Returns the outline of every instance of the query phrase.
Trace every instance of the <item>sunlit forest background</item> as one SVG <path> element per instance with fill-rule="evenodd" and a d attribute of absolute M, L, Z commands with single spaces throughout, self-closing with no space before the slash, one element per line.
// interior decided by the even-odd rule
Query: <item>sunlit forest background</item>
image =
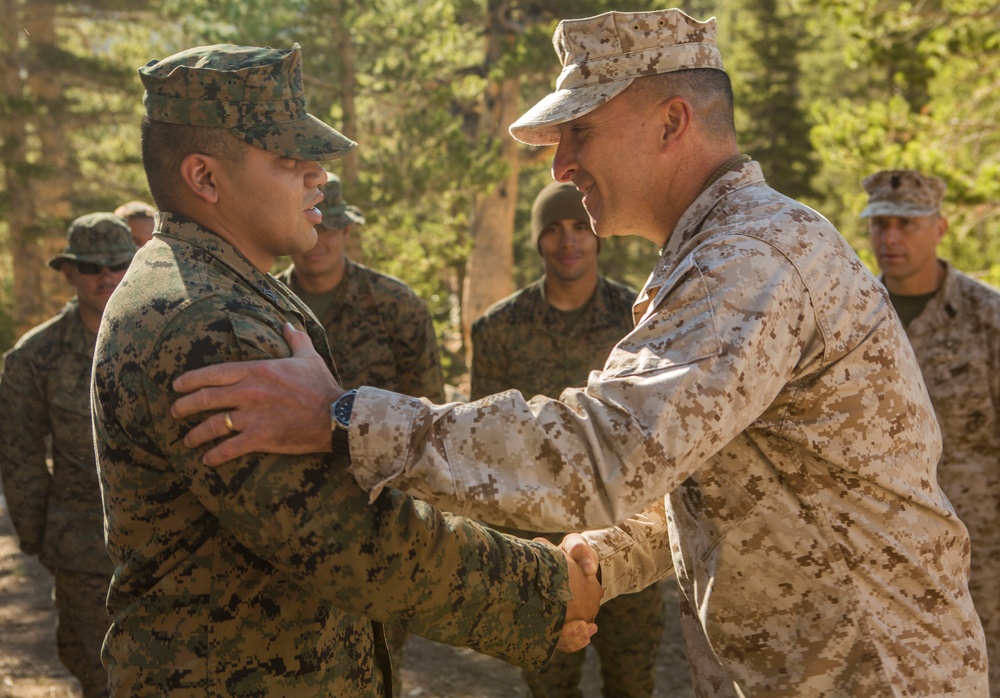
<path fill-rule="evenodd" d="M 62 278 L 44 264 L 64 243 L 67 223 L 83 213 L 112 210 L 129 199 L 149 200 L 137 145 L 142 93 L 137 67 L 194 45 L 226 43 L 280 47 L 302 44 L 308 109 L 362 144 L 354 155 L 328 165 L 343 181 L 347 200 L 363 209 L 368 222 L 357 234 L 352 257 L 408 282 L 431 306 L 450 381 L 465 374 L 467 326 L 492 303 L 540 275 L 540 260 L 527 243 L 529 206 L 537 190 L 549 180 L 550 150 L 517 145 L 506 132 L 511 122 L 552 88 L 559 69 L 550 38 L 558 20 L 617 10 L 659 9 L 664 3 L 587 0 L 180 0 L 118 1 L 0 0 L 0 352 L 27 329 L 55 313 L 70 294 Z M 720 47 L 735 88 L 741 149 L 760 162 L 771 186 L 814 207 L 835 224 L 874 270 L 864 228 L 857 216 L 866 201 L 859 180 L 878 169 L 913 166 L 947 181 L 946 213 L 952 226 L 941 253 L 962 269 L 1000 286 L 1000 6 L 993 0 L 693 0 L 676 5 L 696 18 L 718 17 Z M 642 239 L 614 239 L 601 249 L 602 270 L 610 276 L 641 287 L 658 252 Z"/>

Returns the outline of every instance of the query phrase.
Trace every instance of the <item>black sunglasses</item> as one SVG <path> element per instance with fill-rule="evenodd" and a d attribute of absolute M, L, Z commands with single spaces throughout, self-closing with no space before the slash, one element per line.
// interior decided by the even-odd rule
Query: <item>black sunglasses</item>
<path fill-rule="evenodd" d="M 119 272 L 127 269 L 131 261 L 124 262 L 114 265 L 103 265 L 89 262 L 79 261 L 75 261 L 74 264 L 79 272 L 84 275 L 97 275 L 101 273 L 103 269 L 107 268 L 110 272 Z"/>

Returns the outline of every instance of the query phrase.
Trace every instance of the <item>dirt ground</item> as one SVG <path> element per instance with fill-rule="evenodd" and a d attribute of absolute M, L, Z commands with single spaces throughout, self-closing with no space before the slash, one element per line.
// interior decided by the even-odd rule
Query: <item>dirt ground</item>
<path fill-rule="evenodd" d="M 54 638 L 55 614 L 51 598 L 52 578 L 35 558 L 26 557 L 19 550 L 3 497 L 0 490 L 0 698 L 80 698 L 79 685 L 62 666 L 57 657 Z M 402 670 L 404 698 L 520 698 L 528 695 L 516 667 L 469 650 L 452 648 L 411 635 L 405 648 Z M 687 698 L 692 695 L 677 625 L 669 623 L 664 635 L 657 672 L 657 698 Z M 590 650 L 585 668 L 583 698 L 599 698 L 601 694 L 598 662 L 594 652 Z M 671 581 L 665 592 L 670 597 L 677 593 Z M 669 608 L 676 608 L 676 598 L 668 598 Z"/>

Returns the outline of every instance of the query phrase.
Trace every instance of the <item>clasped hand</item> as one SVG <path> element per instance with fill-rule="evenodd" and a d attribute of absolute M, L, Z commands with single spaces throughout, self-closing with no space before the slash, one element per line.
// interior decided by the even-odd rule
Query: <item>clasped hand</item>
<path fill-rule="evenodd" d="M 559 547 L 566 554 L 570 580 L 571 598 L 567 605 L 566 618 L 557 646 L 558 650 L 564 652 L 575 652 L 587 646 L 598 628 L 594 620 L 598 612 L 603 592 L 598 576 L 599 567 L 597 555 L 580 534 L 569 534 L 564 538 Z M 536 538 L 536 542 L 549 543 L 543 538 Z"/>

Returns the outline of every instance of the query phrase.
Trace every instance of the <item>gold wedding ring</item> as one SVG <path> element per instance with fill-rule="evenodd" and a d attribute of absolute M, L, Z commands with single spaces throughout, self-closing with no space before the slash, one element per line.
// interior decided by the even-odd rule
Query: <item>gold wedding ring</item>
<path fill-rule="evenodd" d="M 224 413 L 224 423 L 227 428 L 229 432 L 235 431 L 233 423 L 229 412 Z"/>

